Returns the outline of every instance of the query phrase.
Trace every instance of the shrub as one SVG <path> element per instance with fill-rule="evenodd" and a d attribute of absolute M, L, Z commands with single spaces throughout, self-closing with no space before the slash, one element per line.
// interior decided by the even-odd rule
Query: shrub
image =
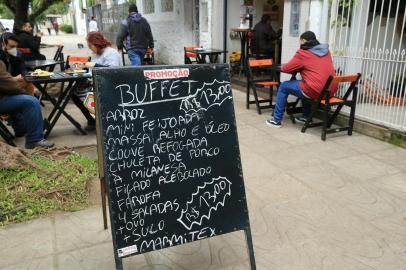
<path fill-rule="evenodd" d="M 60 30 L 66 33 L 73 33 L 73 27 L 71 25 L 63 24 L 59 26 Z"/>

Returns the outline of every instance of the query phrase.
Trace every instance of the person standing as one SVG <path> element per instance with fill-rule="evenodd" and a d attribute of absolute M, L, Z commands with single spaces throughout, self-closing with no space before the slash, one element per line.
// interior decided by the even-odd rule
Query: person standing
<path fill-rule="evenodd" d="M 45 24 L 45 28 L 46 27 L 49 34 L 50 36 L 51 34 L 51 30 L 53 27 L 52 22 L 48 19 Z"/>
<path fill-rule="evenodd" d="M 21 58 L 25 61 L 36 60 L 44 60 L 47 58 L 39 52 L 40 48 L 41 39 L 43 35 L 43 33 L 38 31 L 34 37 L 33 33 L 33 29 L 31 23 L 27 21 L 23 23 L 21 30 L 17 30 L 16 33 L 20 42 L 19 41 L 18 48 L 20 48 L 25 50 L 27 51 L 22 52 Z"/>
<path fill-rule="evenodd" d="M 266 120 L 266 124 L 280 129 L 283 117 L 287 99 L 290 94 L 301 98 L 303 106 L 303 116 L 296 118 L 296 121 L 303 123 L 307 120 L 311 112 L 311 104 L 310 100 L 317 100 L 328 78 L 336 74 L 333 63 L 328 44 L 320 44 L 315 35 L 312 31 L 306 31 L 300 35 L 300 48 L 289 62 L 282 65 L 282 72 L 289 73 L 299 72 L 303 80 L 293 80 L 282 82 L 279 87 L 277 94 L 275 107 L 273 113 L 273 118 Z"/>
<path fill-rule="evenodd" d="M 89 24 L 89 32 L 97 32 L 99 31 L 97 23 L 95 16 L 92 16 L 90 21 Z"/>
<path fill-rule="evenodd" d="M 55 31 L 56 35 L 58 35 L 59 31 L 59 25 L 56 19 L 53 21 L 53 27 Z"/>
<path fill-rule="evenodd" d="M 119 29 L 116 41 L 117 46 L 119 51 L 123 50 L 124 45 L 123 44 L 124 40 L 126 40 L 128 56 L 133 66 L 137 66 L 141 65 L 143 59 L 146 52 L 147 48 L 154 48 L 154 44 L 152 32 L 149 24 L 147 20 L 139 13 L 136 4 L 131 4 L 129 8 L 129 15 L 126 19 L 122 21 Z M 128 43 L 127 40 L 127 35 L 128 37 Z"/>

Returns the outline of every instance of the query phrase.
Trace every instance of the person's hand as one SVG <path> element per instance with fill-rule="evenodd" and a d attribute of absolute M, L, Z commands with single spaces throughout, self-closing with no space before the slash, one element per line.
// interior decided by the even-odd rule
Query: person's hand
<path fill-rule="evenodd" d="M 86 64 L 85 62 L 85 67 L 88 68 L 93 68 L 94 67 L 96 63 L 94 62 L 87 62 Z"/>
<path fill-rule="evenodd" d="M 38 37 L 42 37 L 44 34 L 41 32 L 37 32 L 36 35 Z"/>
<path fill-rule="evenodd" d="M 20 74 L 21 75 L 18 75 L 12 78 L 16 79 L 15 80 L 19 82 L 24 81 L 24 77 Z"/>

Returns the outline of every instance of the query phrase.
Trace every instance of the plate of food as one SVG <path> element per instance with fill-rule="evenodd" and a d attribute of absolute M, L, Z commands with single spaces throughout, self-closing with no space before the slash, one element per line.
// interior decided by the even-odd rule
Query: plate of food
<path fill-rule="evenodd" d="M 33 77 L 48 77 L 54 74 L 51 72 L 46 71 L 46 70 L 37 69 L 32 72 L 30 72 L 26 75 Z"/>
<path fill-rule="evenodd" d="M 88 70 L 80 69 L 75 69 L 67 68 L 69 69 L 65 69 L 64 72 L 67 73 L 86 73 L 87 71 Z"/>

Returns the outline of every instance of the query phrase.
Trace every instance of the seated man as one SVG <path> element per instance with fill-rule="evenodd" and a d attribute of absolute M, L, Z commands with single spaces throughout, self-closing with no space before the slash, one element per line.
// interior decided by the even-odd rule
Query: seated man
<path fill-rule="evenodd" d="M 289 73 L 299 72 L 301 74 L 302 80 L 292 80 L 283 82 L 279 87 L 277 94 L 275 107 L 273 113 L 273 117 L 265 122 L 271 126 L 280 128 L 283 117 L 284 111 L 287 101 L 288 95 L 291 94 L 302 99 L 303 109 L 303 117 L 297 118 L 295 119 L 299 122 L 305 122 L 311 111 L 311 107 L 308 99 L 314 100 L 318 99 L 329 76 L 334 76 L 335 72 L 331 55 L 328 48 L 328 44 L 320 44 L 316 38 L 315 34 L 310 31 L 305 31 L 300 37 L 300 48 L 292 59 L 286 64 L 282 65 L 282 72 Z"/>
<path fill-rule="evenodd" d="M 11 76 L 7 71 L 4 62 L 0 60 L 0 114 L 9 114 L 13 121 L 13 127 L 17 137 L 26 134 L 26 138 L 25 147 L 28 149 L 32 149 L 37 147 L 46 148 L 51 148 L 54 144 L 45 140 L 43 136 L 43 119 L 39 101 L 35 97 L 27 95 L 19 87 L 16 79 Z"/>
<path fill-rule="evenodd" d="M 33 95 L 35 90 L 34 85 L 25 81 L 23 77 L 27 72 L 27 70 L 23 60 L 17 56 L 17 48 L 19 40 L 15 34 L 7 32 L 2 35 L 0 43 L 0 61 L 3 61 L 6 66 L 7 71 L 16 79 L 18 80 L 19 85 L 21 89 L 25 90 L 29 95 Z"/>
<path fill-rule="evenodd" d="M 38 32 L 34 37 L 32 33 L 33 29 L 31 23 L 27 21 L 28 22 L 24 22 L 20 31 L 18 31 L 17 35 L 20 41 L 19 44 L 18 48 L 27 48 L 31 51 L 28 53 L 23 53 L 21 57 L 24 61 L 37 60 L 45 60 L 46 58 L 44 55 L 40 54 L 39 50 L 40 50 L 41 37 L 43 36 L 43 32 Z"/>
<path fill-rule="evenodd" d="M 262 17 L 260 22 L 255 25 L 253 33 L 253 37 L 251 45 L 251 50 L 254 55 L 264 55 L 273 59 L 274 59 L 275 47 L 275 40 L 277 40 L 281 37 L 282 33 L 281 29 L 277 32 L 275 32 L 270 24 L 270 16 L 265 14 Z"/>

